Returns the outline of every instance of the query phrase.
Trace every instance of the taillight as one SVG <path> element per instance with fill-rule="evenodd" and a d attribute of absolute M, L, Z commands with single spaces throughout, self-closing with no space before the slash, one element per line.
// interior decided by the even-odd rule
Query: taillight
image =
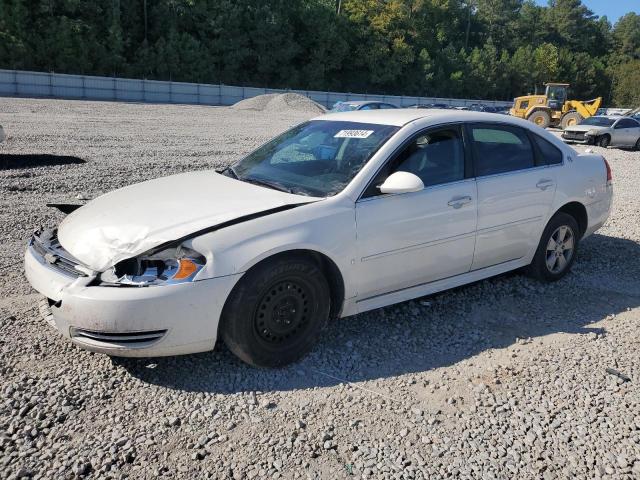
<path fill-rule="evenodd" d="M 612 180 L 612 171 L 610 166 L 606 159 L 603 158 L 604 163 L 606 168 L 606 178 L 607 182 L 611 182 Z"/>

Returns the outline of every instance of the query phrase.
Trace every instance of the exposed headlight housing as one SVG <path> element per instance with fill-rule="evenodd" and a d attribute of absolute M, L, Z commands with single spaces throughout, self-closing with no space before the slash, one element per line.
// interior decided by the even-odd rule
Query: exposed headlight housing
<path fill-rule="evenodd" d="M 596 130 L 590 130 L 585 133 L 585 136 L 598 136 L 598 131 Z"/>
<path fill-rule="evenodd" d="M 150 254 L 145 254 L 122 261 L 100 275 L 100 280 L 103 285 L 149 286 L 156 285 L 168 285 L 193 281 L 197 273 L 202 269 L 206 262 L 205 258 L 193 250 L 183 246 L 171 248 Z"/>

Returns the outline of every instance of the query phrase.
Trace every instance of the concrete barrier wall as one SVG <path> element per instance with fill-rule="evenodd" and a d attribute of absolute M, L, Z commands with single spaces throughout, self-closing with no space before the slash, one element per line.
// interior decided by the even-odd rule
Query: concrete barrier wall
<path fill-rule="evenodd" d="M 414 104 L 441 103 L 453 106 L 466 106 L 477 103 L 501 107 L 511 106 L 511 102 L 500 101 L 407 96 L 398 96 L 298 90 L 289 90 L 176 82 L 60 74 L 54 73 L 7 70 L 0 69 L 0 96 L 39 97 L 54 98 L 161 103 L 216 105 L 228 106 L 244 99 L 268 93 L 279 93 L 294 92 L 308 97 L 329 108 L 337 101 L 377 100 L 394 104 L 398 106 L 408 106 Z"/>

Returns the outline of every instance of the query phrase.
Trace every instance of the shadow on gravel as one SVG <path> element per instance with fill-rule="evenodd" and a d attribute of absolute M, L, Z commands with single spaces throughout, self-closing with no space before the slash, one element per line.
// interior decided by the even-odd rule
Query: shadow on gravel
<path fill-rule="evenodd" d="M 41 154 L 0 154 L 0 170 L 19 169 L 45 166 L 49 166 L 73 164 L 83 164 L 87 162 L 79 157 L 72 156 Z"/>
<path fill-rule="evenodd" d="M 217 393 L 286 390 L 333 386 L 346 381 L 357 382 L 420 372 L 451 365 L 487 350 L 507 347 L 522 339 L 540 337 L 559 332 L 575 334 L 607 334 L 603 330 L 586 327 L 610 315 L 640 306 L 640 244 L 630 240 L 600 235 L 594 235 L 584 241 L 572 274 L 553 284 L 543 284 L 518 274 L 508 274 L 442 293 L 332 322 L 325 332 L 312 353 L 297 364 L 278 370 L 255 369 L 240 362 L 219 343 L 214 352 L 185 356 L 142 360 L 113 358 L 114 363 L 123 367 L 133 376 L 149 383 L 179 390 Z"/>

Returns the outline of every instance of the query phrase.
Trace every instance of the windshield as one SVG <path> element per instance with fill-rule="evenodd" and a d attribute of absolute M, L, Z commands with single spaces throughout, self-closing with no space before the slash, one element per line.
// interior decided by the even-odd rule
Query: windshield
<path fill-rule="evenodd" d="M 225 173 L 230 176 L 234 176 L 240 180 L 259 184 L 292 193 L 324 197 L 336 194 L 345 187 L 372 156 L 400 127 L 394 126 L 342 121 L 330 121 L 316 120 L 301 124 L 277 137 L 240 161 Z"/>
<path fill-rule="evenodd" d="M 333 107 L 331 111 L 336 112 L 342 112 L 353 111 L 357 109 L 357 105 L 347 103 L 343 102 L 340 102 Z"/>
<path fill-rule="evenodd" d="M 580 124 L 583 125 L 601 126 L 605 127 L 610 126 L 613 124 L 615 120 L 609 118 L 603 117 L 593 116 L 583 120 Z"/>

